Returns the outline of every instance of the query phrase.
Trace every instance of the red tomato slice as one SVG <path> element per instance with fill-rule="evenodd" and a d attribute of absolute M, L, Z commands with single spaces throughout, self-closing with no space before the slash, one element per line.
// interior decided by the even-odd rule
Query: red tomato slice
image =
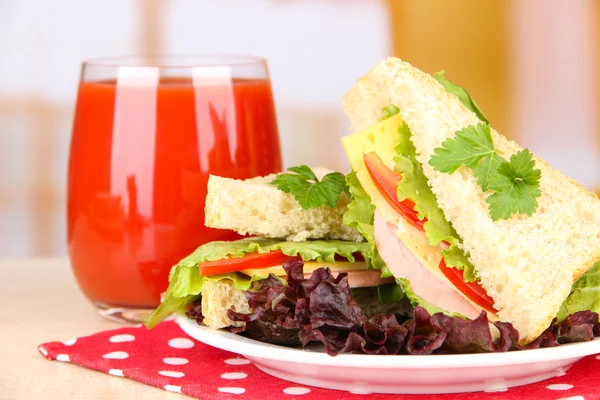
<path fill-rule="evenodd" d="M 216 261 L 209 261 L 199 264 L 200 275 L 207 276 L 239 271 L 246 269 L 250 269 L 265 268 L 280 265 L 291 260 L 300 260 L 301 256 L 288 256 L 279 250 L 266 253 L 248 253 L 242 257 L 232 258 L 228 258 Z"/>
<path fill-rule="evenodd" d="M 443 274 L 449 279 L 452 284 L 474 303 L 480 306 L 489 312 L 496 314 L 497 310 L 493 308 L 494 301 L 486 292 L 484 288 L 482 288 L 479 282 L 465 282 L 464 280 L 463 271 L 455 268 L 448 268 L 445 263 L 443 257 L 440 262 L 439 267 Z"/>
<path fill-rule="evenodd" d="M 398 185 L 402 178 L 401 175 L 388 168 L 377 154 L 373 153 L 365 153 L 363 156 L 364 161 L 371 178 L 380 192 L 392 208 L 407 220 L 411 224 L 423 232 L 423 225 L 427 220 L 419 220 L 417 213 L 414 209 L 414 202 L 407 199 L 402 201 L 398 201 L 397 192 Z"/>
<path fill-rule="evenodd" d="M 397 195 L 397 187 L 402 178 L 401 175 L 388 168 L 377 154 L 373 153 L 367 153 L 362 155 L 370 176 L 379 191 L 384 197 L 390 206 L 411 224 L 423 232 L 423 226 L 427 219 L 419 220 L 417 213 L 414 209 L 414 202 L 409 200 L 399 201 Z M 464 282 L 463 271 L 453 268 L 448 268 L 442 258 L 439 268 L 455 287 L 463 293 L 466 297 L 486 310 L 493 313 L 497 313 L 493 306 L 494 301 L 481 286 L 479 282 Z"/>

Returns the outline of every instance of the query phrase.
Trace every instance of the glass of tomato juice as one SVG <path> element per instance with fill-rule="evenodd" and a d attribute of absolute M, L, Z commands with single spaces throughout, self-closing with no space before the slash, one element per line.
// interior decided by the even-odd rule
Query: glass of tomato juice
<path fill-rule="evenodd" d="M 240 238 L 233 232 L 204 227 L 204 207 L 209 174 L 241 179 L 282 171 L 282 163 L 275 110 L 266 60 L 257 57 L 229 55 L 199 55 L 170 57 L 128 57 L 87 61 L 82 66 L 73 126 L 68 173 L 68 250 L 73 271 L 80 288 L 103 316 L 122 321 L 138 321 L 160 302 L 160 294 L 166 290 L 170 268 L 204 242 L 233 239 Z"/>

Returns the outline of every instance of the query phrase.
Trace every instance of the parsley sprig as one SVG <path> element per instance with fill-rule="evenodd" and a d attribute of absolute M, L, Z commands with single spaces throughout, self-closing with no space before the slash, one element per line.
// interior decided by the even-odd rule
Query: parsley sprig
<path fill-rule="evenodd" d="M 474 176 L 484 192 L 489 190 L 493 192 L 486 200 L 492 220 L 507 219 L 514 214 L 525 214 L 529 216 L 533 214 L 538 206 L 537 199 L 542 194 L 539 186 L 541 171 L 536 169 L 532 153 L 526 149 L 520 151 L 511 156 L 508 161 L 501 157 L 494 147 L 489 124 L 483 122 L 476 125 L 471 125 L 458 131 L 455 137 L 447 139 L 442 143 L 441 147 L 434 149 L 434 154 L 428 163 L 434 170 L 451 174 L 461 166 L 465 166 L 474 170 Z"/>
<path fill-rule="evenodd" d="M 337 204 L 340 194 L 344 192 L 349 194 L 344 175 L 338 172 L 333 172 L 326 174 L 320 181 L 310 167 L 303 165 L 295 167 L 287 168 L 289 172 L 279 174 L 270 184 L 276 186 L 279 190 L 293 195 L 303 209 L 317 208 L 327 206 L 334 208 Z"/>

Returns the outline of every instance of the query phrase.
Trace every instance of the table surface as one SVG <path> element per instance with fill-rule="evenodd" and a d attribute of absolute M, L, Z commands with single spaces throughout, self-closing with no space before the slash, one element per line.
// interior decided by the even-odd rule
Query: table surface
<path fill-rule="evenodd" d="M 74 365 L 47 360 L 38 353 L 37 346 L 45 342 L 88 335 L 99 331 L 117 328 L 121 326 L 98 315 L 93 307 L 78 289 L 67 259 L 38 258 L 22 260 L 0 260 L 0 303 L 2 310 L 0 317 L 0 399 L 130 399 L 134 398 L 155 399 L 183 399 L 188 397 L 161 390 L 126 379 L 115 377 Z"/>

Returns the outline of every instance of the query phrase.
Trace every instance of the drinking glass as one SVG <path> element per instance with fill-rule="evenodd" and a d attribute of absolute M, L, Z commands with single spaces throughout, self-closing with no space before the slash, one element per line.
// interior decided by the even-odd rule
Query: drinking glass
<path fill-rule="evenodd" d="M 282 164 L 275 110 L 266 60 L 257 57 L 230 55 L 198 55 L 170 57 L 125 57 L 87 61 L 82 64 L 72 135 L 68 173 L 68 250 L 73 271 L 80 288 L 103 316 L 122 321 L 140 321 L 147 312 L 159 304 L 161 293 L 167 289 L 170 268 L 200 245 L 210 241 L 235 239 L 240 237 L 231 231 L 211 229 L 204 226 L 204 207 L 209 174 L 241 179 L 282 171 Z"/>

